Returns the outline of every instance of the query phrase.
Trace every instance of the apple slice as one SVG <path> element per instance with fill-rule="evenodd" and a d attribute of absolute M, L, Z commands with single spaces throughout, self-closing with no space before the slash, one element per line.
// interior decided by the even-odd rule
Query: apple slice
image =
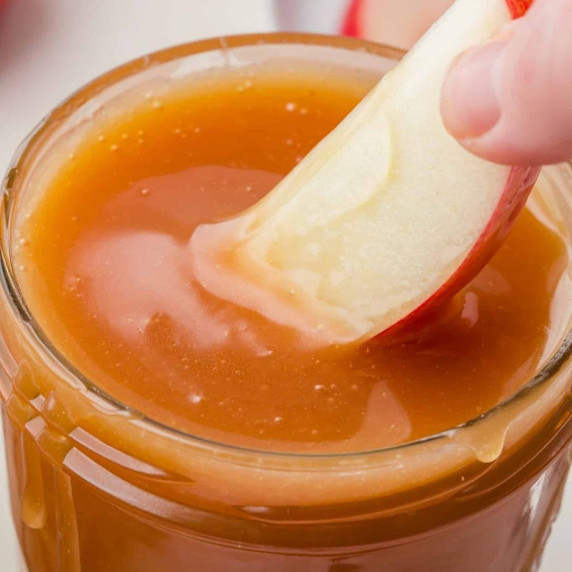
<path fill-rule="evenodd" d="M 412 323 L 436 304 L 451 297 L 477 274 L 497 249 L 526 200 L 539 172 L 536 168 L 499 166 L 476 158 L 463 149 L 444 129 L 440 114 L 440 91 L 447 68 L 459 53 L 488 39 L 514 16 L 523 14 L 531 0 L 458 0 L 391 73 L 387 74 L 355 110 L 329 135 L 265 198 L 235 219 L 197 228 L 190 242 L 194 270 L 200 283 L 215 295 L 297 329 L 324 344 L 351 343 Z"/>

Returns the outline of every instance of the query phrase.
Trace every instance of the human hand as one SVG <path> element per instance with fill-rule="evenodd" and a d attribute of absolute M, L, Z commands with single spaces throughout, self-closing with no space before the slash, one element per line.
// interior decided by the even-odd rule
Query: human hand
<path fill-rule="evenodd" d="M 572 0 L 536 0 L 526 16 L 509 24 L 499 35 L 486 45 L 467 51 L 453 66 L 444 84 L 442 96 L 442 114 L 445 127 L 466 148 L 474 154 L 494 162 L 517 165 L 522 164 L 536 165 L 554 163 L 572 158 Z"/>

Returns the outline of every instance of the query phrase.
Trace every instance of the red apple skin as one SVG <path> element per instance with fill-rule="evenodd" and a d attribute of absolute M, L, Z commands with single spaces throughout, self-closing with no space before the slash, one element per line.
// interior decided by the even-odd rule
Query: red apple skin
<path fill-rule="evenodd" d="M 506 0 L 508 6 L 513 19 L 517 19 L 521 17 L 525 14 L 535 0 Z"/>
<path fill-rule="evenodd" d="M 477 275 L 494 255 L 505 239 L 524 206 L 539 175 L 541 169 L 537 167 L 514 167 L 511 171 L 503 192 L 495 210 L 485 229 L 469 253 L 460 266 L 453 274 L 435 293 L 416 309 L 398 322 L 379 334 L 385 338 L 398 339 L 405 335 L 412 333 L 427 322 L 431 315 L 437 311 L 448 302 Z"/>

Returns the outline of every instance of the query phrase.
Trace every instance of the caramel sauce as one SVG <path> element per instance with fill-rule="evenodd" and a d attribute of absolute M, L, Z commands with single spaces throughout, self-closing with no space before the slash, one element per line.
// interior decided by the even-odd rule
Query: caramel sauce
<path fill-rule="evenodd" d="M 329 80 L 268 72 L 253 77 L 236 75 L 183 92 L 157 96 L 150 92 L 144 103 L 103 126 L 96 136 L 83 142 L 52 179 L 41 200 L 19 223 L 14 251 L 19 278 L 29 308 L 55 346 L 73 365 L 110 395 L 159 422 L 191 434 L 236 445 L 278 451 L 315 452 L 363 451 L 403 443 L 447 429 L 477 417 L 512 394 L 534 374 L 549 349 L 552 316 L 558 312 L 557 290 L 569 259 L 563 238 L 533 209 L 524 211 L 502 249 L 474 281 L 433 321 L 406 339 L 374 340 L 358 347 L 336 347 L 318 350 L 306 346 L 295 332 L 211 296 L 193 278 L 188 247 L 189 238 L 198 224 L 223 220 L 254 204 L 356 105 L 377 78 L 348 80 L 343 74 Z"/>

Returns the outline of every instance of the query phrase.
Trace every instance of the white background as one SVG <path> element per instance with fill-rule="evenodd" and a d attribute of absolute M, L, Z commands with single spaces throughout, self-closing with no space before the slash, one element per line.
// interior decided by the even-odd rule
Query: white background
<path fill-rule="evenodd" d="M 4 171 L 16 146 L 46 113 L 75 89 L 110 68 L 135 57 L 167 46 L 209 36 L 258 31 L 271 31 L 275 26 L 271 0 L 5 0 L 9 3 L 0 10 L 0 172 Z M 541 572 L 569 572 L 572 568 L 572 483 L 568 490 L 563 510 L 549 543 Z M 4 464 L 0 457 L 0 571 L 16 572 L 15 542 L 8 510 L 7 488 Z M 331 5 L 332 0 L 320 0 L 325 4 Z M 292 0 L 278 0 L 284 4 Z"/>

